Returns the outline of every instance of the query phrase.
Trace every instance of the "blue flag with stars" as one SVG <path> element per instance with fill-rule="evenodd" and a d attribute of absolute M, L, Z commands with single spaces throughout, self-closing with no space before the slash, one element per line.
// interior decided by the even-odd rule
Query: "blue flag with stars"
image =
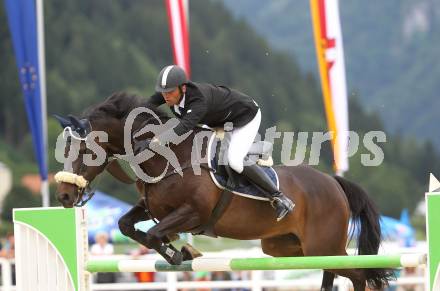
<path fill-rule="evenodd" d="M 37 21 L 35 0 L 5 0 L 8 21 L 12 39 L 21 86 L 23 93 L 28 120 L 32 135 L 34 147 L 39 169 L 42 180 L 47 180 L 48 173 L 43 126 L 43 119 L 42 106 L 39 75 Z"/>

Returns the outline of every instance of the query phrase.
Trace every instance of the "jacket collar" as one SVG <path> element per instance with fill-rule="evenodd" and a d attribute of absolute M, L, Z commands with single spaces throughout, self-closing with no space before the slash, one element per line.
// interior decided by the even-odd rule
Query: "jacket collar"
<path fill-rule="evenodd" d="M 183 97 L 182 97 L 180 102 L 179 105 L 174 105 L 174 109 L 177 113 L 181 114 L 180 109 L 180 108 L 184 108 L 185 102 L 185 95 L 187 94 L 184 94 Z"/>
<path fill-rule="evenodd" d="M 184 108 L 185 102 L 185 97 L 186 93 L 185 92 L 179 104 L 179 107 Z"/>

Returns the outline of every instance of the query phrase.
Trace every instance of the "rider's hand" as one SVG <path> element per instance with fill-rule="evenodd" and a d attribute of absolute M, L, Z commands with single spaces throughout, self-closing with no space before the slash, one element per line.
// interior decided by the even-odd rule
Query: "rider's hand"
<path fill-rule="evenodd" d="M 152 143 L 154 143 L 159 145 L 163 145 L 161 141 L 158 137 L 154 137 L 151 141 L 150 145 Z"/>
<path fill-rule="evenodd" d="M 164 146 L 169 142 L 173 141 L 177 136 L 172 128 L 154 137 L 151 141 L 151 143 L 154 143 L 159 145 Z"/>

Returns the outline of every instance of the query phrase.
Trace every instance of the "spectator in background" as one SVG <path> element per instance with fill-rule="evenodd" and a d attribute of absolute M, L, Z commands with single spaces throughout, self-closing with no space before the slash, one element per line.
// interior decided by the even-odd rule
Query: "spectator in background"
<path fill-rule="evenodd" d="M 114 253 L 114 249 L 113 245 L 109 242 L 109 237 L 107 233 L 105 232 L 100 232 L 95 235 L 95 244 L 93 244 L 90 250 L 90 254 L 94 256 L 106 256 L 113 255 Z M 115 273 L 97 273 L 96 282 L 99 283 L 114 283 L 116 282 L 116 278 Z"/>
<path fill-rule="evenodd" d="M 189 282 L 194 280 L 192 272 L 182 272 L 181 275 L 180 281 Z M 196 289 L 194 288 L 179 288 L 179 291 L 196 291 Z"/>
<path fill-rule="evenodd" d="M 14 234 L 11 232 L 6 235 L 6 240 L 3 246 L 0 246 L 1 250 L 0 251 L 0 257 L 5 258 L 9 260 L 11 260 L 15 258 L 15 241 Z M 12 284 L 16 285 L 15 274 L 15 266 L 16 265 L 12 264 L 12 271 L 11 269 L 12 275 Z"/>
<path fill-rule="evenodd" d="M 107 233 L 105 232 L 100 232 L 95 235 L 95 244 L 93 244 L 90 250 L 91 254 L 96 256 L 107 255 L 113 255 L 114 253 L 114 249 L 113 245 L 109 242 L 109 238 Z"/>
<path fill-rule="evenodd" d="M 211 275 L 211 280 L 214 281 L 230 281 L 231 279 L 231 274 L 228 272 L 222 272 L 218 271 L 216 272 L 212 272 Z M 212 291 L 231 291 L 231 288 L 212 288 Z"/>
<path fill-rule="evenodd" d="M 210 281 L 210 274 L 208 272 L 202 271 L 198 271 L 200 272 L 196 272 L 194 276 L 195 281 Z M 196 291 L 209 291 L 212 289 L 208 288 L 196 288 Z"/>
<path fill-rule="evenodd" d="M 6 237 L 6 240 L 4 245 L 0 252 L 0 257 L 2 257 L 8 259 L 14 259 L 15 257 L 15 241 L 14 234 L 12 233 L 8 233 Z"/>
<path fill-rule="evenodd" d="M 406 267 L 402 269 L 400 273 L 400 277 L 404 278 L 414 278 L 423 277 L 425 276 L 424 271 L 424 269 L 420 267 Z M 425 290 L 423 284 L 408 284 L 406 285 L 397 287 L 395 290 L 400 291 L 421 291 Z"/>
<path fill-rule="evenodd" d="M 239 271 L 235 272 L 232 272 L 231 275 L 231 280 L 239 280 L 243 281 L 250 280 L 252 279 L 252 275 L 251 271 Z M 240 288 L 234 288 L 231 290 L 236 291 L 250 291 L 250 288 L 238 287 Z"/>

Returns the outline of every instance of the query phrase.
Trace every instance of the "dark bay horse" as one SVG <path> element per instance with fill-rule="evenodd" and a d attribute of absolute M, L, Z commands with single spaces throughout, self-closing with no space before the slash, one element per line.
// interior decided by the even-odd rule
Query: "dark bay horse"
<path fill-rule="evenodd" d="M 378 210 L 364 190 L 357 185 L 341 177 L 333 177 L 307 166 L 288 167 L 276 165 L 275 169 L 279 176 L 281 191 L 290 197 L 297 204 L 293 212 L 280 222 L 276 221 L 275 213 L 269 203 L 234 195 L 230 204 L 213 229 L 218 236 L 241 240 L 261 239 L 263 253 L 276 257 L 289 256 L 308 256 L 347 255 L 346 249 L 349 218 L 358 221 L 361 229 L 358 238 L 358 254 L 377 254 L 381 240 Z M 212 182 L 208 170 L 202 168 L 201 175 L 197 175 L 190 169 L 185 169 L 183 177 L 177 174 L 170 175 L 154 184 L 149 184 L 138 181 L 137 186 L 139 191 L 144 198 L 119 220 L 119 225 L 122 233 L 149 248 L 156 249 L 170 264 L 178 264 L 183 260 L 192 258 L 184 255 L 170 244 L 170 237 L 179 233 L 189 232 L 207 221 L 220 196 L 221 190 Z M 115 93 L 103 102 L 90 109 L 81 122 L 73 118 L 73 129 L 78 132 L 88 123 L 93 131 L 105 131 L 108 135 L 108 142 L 94 141 L 108 154 L 105 162 L 99 166 L 85 166 L 82 160 L 83 155 L 89 152 L 82 141 L 78 158 L 72 163 L 72 173 L 82 177 L 89 183 L 107 167 L 110 157 L 125 154 L 123 138 L 125 120 L 132 109 L 143 106 L 140 98 L 122 93 Z M 381 289 L 387 284 L 391 274 L 389 270 L 381 269 L 347 269 L 343 270 L 325 270 L 321 290 L 332 290 L 335 274 L 350 278 L 356 291 L 364 291 L 367 284 L 375 289 Z M 58 199 L 64 207 L 72 207 L 84 198 L 84 187 L 79 187 L 73 183 L 64 181 L 58 185 Z M 163 156 L 156 154 L 141 165 L 143 170 L 151 176 L 160 175 L 168 162 Z M 180 144 L 170 146 L 182 164 L 189 163 L 192 145 L 192 135 Z M 150 219 L 145 210 L 146 204 L 152 216 L 160 221 L 146 233 L 135 230 L 134 224 L 139 221 Z M 134 130 L 138 129 L 149 117 L 145 116 L 134 124 Z M 151 108 L 164 121 L 168 118 L 157 109 Z M 69 123 L 64 119 L 63 127 L 67 127 Z"/>

